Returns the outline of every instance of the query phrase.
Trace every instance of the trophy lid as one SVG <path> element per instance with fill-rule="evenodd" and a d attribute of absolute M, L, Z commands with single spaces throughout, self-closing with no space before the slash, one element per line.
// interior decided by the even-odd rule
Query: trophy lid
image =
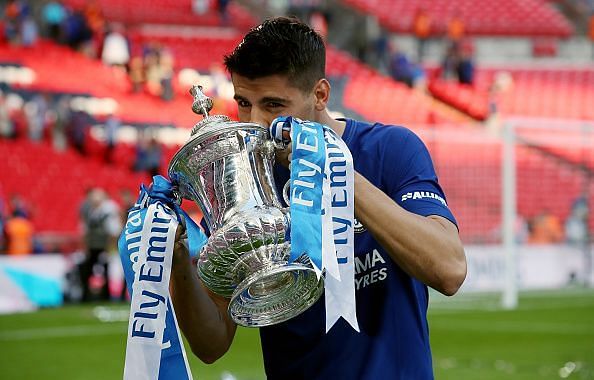
<path fill-rule="evenodd" d="M 201 129 L 203 129 L 212 123 L 231 122 L 231 121 L 226 115 L 220 115 L 208 116 L 213 107 L 213 103 L 212 99 L 203 93 L 203 87 L 199 85 L 193 85 L 189 92 L 193 97 L 192 110 L 194 113 L 202 115 L 205 118 L 193 126 L 190 136 L 193 137 L 199 133 Z"/>
<path fill-rule="evenodd" d="M 210 137 L 227 132 L 231 130 L 250 128 L 251 129 L 267 129 L 259 124 L 232 121 L 230 118 L 224 115 L 208 115 L 213 106 L 213 100 L 203 93 L 203 87 L 199 85 L 193 85 L 189 91 L 193 98 L 192 108 L 193 112 L 204 116 L 204 118 L 193 126 L 190 136 L 191 141 L 197 140 L 201 142 Z"/>
<path fill-rule="evenodd" d="M 175 154 L 172 158 L 169 165 L 168 172 L 171 178 L 175 171 L 174 169 L 179 163 L 187 161 L 189 157 L 194 155 L 198 150 L 206 152 L 209 145 L 218 138 L 230 133 L 241 131 L 245 131 L 249 133 L 261 133 L 268 136 L 268 128 L 256 123 L 234 121 L 224 115 L 208 115 L 213 107 L 213 100 L 204 94 L 200 85 L 193 85 L 189 91 L 193 98 L 192 108 L 193 112 L 204 116 L 204 118 L 194 125 L 188 140 Z"/>

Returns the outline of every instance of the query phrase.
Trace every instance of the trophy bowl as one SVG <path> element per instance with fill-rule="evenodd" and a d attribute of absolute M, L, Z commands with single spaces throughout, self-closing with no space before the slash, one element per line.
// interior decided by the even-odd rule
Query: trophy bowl
<path fill-rule="evenodd" d="M 276 145 L 270 136 L 267 128 L 255 123 L 236 122 L 223 115 L 208 116 L 213 101 L 203 94 L 201 86 L 193 86 L 190 92 L 195 98 L 191 109 L 205 117 L 192 128 L 190 139 L 178 150 L 170 162 L 168 173 L 180 197 L 196 202 L 202 211 L 210 236 L 199 254 L 197 269 L 199 276 L 206 287 L 214 293 L 230 299 L 228 311 L 232 319 L 241 326 L 259 327 L 281 323 L 300 314 L 316 302 L 323 292 L 323 277 L 318 278 L 308 257 L 304 255 L 289 263 L 291 247 L 287 237 L 290 225 L 290 214 L 287 208 L 282 207 L 274 181 L 273 173 Z"/>

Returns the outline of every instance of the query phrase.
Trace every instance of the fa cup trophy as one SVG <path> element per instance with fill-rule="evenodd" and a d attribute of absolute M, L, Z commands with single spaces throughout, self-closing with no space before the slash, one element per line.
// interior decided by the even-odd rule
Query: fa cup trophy
<path fill-rule="evenodd" d="M 180 197 L 196 202 L 201 209 L 211 235 L 200 253 L 197 266 L 198 273 L 205 286 L 213 292 L 230 299 L 229 314 L 236 323 L 243 326 L 258 327 L 276 324 L 297 316 L 317 301 L 324 289 L 323 278 L 318 279 L 308 258 L 304 255 L 294 262 L 289 262 L 290 242 L 286 239 L 291 220 L 288 209 L 282 207 L 273 177 L 275 150 L 279 147 L 271 138 L 267 127 L 252 123 L 236 122 L 223 115 L 208 116 L 213 104 L 211 99 L 204 95 L 201 86 L 193 86 L 190 92 L 194 98 L 191 110 L 205 117 L 193 127 L 190 138 L 173 157 L 169 165 L 168 173 Z"/>

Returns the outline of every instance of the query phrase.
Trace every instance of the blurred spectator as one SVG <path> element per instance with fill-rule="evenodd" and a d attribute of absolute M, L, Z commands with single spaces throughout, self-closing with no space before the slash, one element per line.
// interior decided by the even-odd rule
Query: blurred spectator
<path fill-rule="evenodd" d="M 84 12 L 85 18 L 89 27 L 94 35 L 102 35 L 105 27 L 105 21 L 104 17 L 103 12 L 99 3 L 95 0 L 88 0 L 84 8 Z"/>
<path fill-rule="evenodd" d="M 450 43 L 448 47 L 445 55 L 442 61 L 441 66 L 441 70 L 440 75 L 443 79 L 447 80 L 451 80 L 457 77 L 457 68 L 459 60 L 459 44 Z"/>
<path fill-rule="evenodd" d="M 425 51 L 427 42 L 431 34 L 432 30 L 432 21 L 430 16 L 423 7 L 419 7 L 416 12 L 413 21 L 413 32 L 417 40 L 417 61 L 422 62 L 424 58 Z"/>
<path fill-rule="evenodd" d="M 36 44 L 38 37 L 38 29 L 36 21 L 32 16 L 28 15 L 23 18 L 21 25 L 21 33 L 22 45 L 26 47 L 30 47 Z"/>
<path fill-rule="evenodd" d="M 102 278 L 99 296 L 101 300 L 109 300 L 108 281 L 108 255 L 117 250 L 117 239 L 122 227 L 119 208 L 115 202 L 109 198 L 105 192 L 101 189 L 95 188 L 88 193 L 85 202 L 81 208 L 81 219 L 83 223 L 86 254 L 85 260 L 80 267 L 80 275 L 83 292 L 82 298 L 83 302 L 92 300 L 92 296 L 89 281 L 94 274 L 98 275 Z"/>
<path fill-rule="evenodd" d="M 591 43 L 591 47 L 592 57 L 594 60 L 594 9 L 591 15 L 590 14 L 589 23 L 588 33 Z"/>
<path fill-rule="evenodd" d="M 127 220 L 128 213 L 130 209 L 134 206 L 136 200 L 130 190 L 126 188 L 122 188 L 120 191 L 121 216 L 123 225 Z"/>
<path fill-rule="evenodd" d="M 225 87 L 229 84 L 229 80 L 224 67 L 220 62 L 213 62 L 210 67 L 209 72 L 210 76 L 212 85 L 206 89 L 208 96 L 213 98 L 213 102 L 217 100 L 217 98 L 221 97 Z"/>
<path fill-rule="evenodd" d="M 528 243 L 533 244 L 548 244 L 563 242 L 563 228 L 561 223 L 557 217 L 548 211 L 546 210 L 529 220 L 528 226 L 529 230 Z"/>
<path fill-rule="evenodd" d="M 128 42 L 124 34 L 124 27 L 120 24 L 112 24 L 107 33 L 103 44 L 102 57 L 101 55 L 102 60 L 106 65 L 124 68 L 128 65 L 130 58 L 130 51 Z"/>
<path fill-rule="evenodd" d="M 135 203 L 135 199 L 130 190 L 126 188 L 120 190 L 120 201 L 121 206 L 120 210 L 122 227 L 123 225 L 123 229 L 127 221 L 128 215 L 129 210 L 133 207 Z M 122 281 L 123 286 L 122 286 L 119 298 L 121 301 L 125 301 L 127 298 L 128 292 L 127 290 L 125 276 L 123 276 Z"/>
<path fill-rule="evenodd" d="M 5 226 L 7 219 L 7 206 L 5 200 L 3 191 L 0 182 L 0 253 L 5 253 L 5 232 L 6 234 Z"/>
<path fill-rule="evenodd" d="M 389 44 L 389 39 L 387 34 L 385 33 L 380 25 L 378 18 L 374 15 L 370 15 L 366 17 L 366 26 L 368 43 L 368 47 L 366 57 L 366 62 L 377 68 L 384 73 L 388 72 L 389 62 L 388 52 Z"/>
<path fill-rule="evenodd" d="M 174 65 L 174 60 L 172 52 L 168 49 L 163 49 L 160 53 L 158 63 L 158 74 L 160 77 L 161 92 L 160 96 L 162 100 L 169 101 L 173 99 L 173 87 Z"/>
<path fill-rule="evenodd" d="M 61 42 L 63 35 L 62 30 L 62 26 L 66 19 L 67 15 L 66 11 L 64 7 L 60 1 L 50 1 L 43 7 L 42 14 L 42 19 L 45 25 L 47 36 L 48 34 L 49 38 L 56 42 Z"/>
<path fill-rule="evenodd" d="M 157 139 L 153 137 L 149 138 L 140 138 L 136 148 L 136 157 L 134 167 L 134 171 L 144 171 L 152 177 L 159 174 L 162 160 L 162 152 L 161 147 Z"/>
<path fill-rule="evenodd" d="M 146 86 L 147 91 L 151 94 L 155 96 L 161 96 L 161 79 L 160 58 L 160 54 L 161 48 L 158 44 L 154 43 L 155 44 L 149 44 L 144 50 L 144 63 Z"/>
<path fill-rule="evenodd" d="M 144 77 L 144 64 L 142 58 L 138 56 L 134 56 L 130 61 L 129 70 L 129 77 L 132 84 L 132 91 L 135 93 L 141 92 L 142 90 L 145 78 Z"/>
<path fill-rule="evenodd" d="M 21 1 L 15 0 L 8 0 L 4 8 L 4 21 L 5 19 L 4 31 L 6 38 L 10 43 L 16 44 L 20 44 L 21 23 L 23 16 L 23 5 Z"/>
<path fill-rule="evenodd" d="M 28 219 L 27 214 L 18 209 L 14 209 L 12 215 L 6 222 L 5 229 L 7 244 L 7 253 L 10 255 L 24 255 L 33 253 L 33 240 L 34 228 L 32 222 Z"/>
<path fill-rule="evenodd" d="M 121 126 L 121 122 L 117 116 L 111 113 L 107 118 L 104 125 L 104 130 L 106 146 L 105 155 L 104 159 L 106 163 L 111 163 L 113 160 L 113 153 L 115 146 L 117 142 L 117 135 L 118 131 Z"/>
<path fill-rule="evenodd" d="M 410 61 L 406 55 L 396 47 L 393 47 L 393 52 L 390 64 L 390 74 L 393 79 L 400 82 L 405 83 L 408 87 L 413 88 L 422 89 L 425 82 L 425 74 L 421 66 Z"/>
<path fill-rule="evenodd" d="M 14 127 L 11 119 L 6 97 L 2 91 L 0 91 L 0 138 L 12 138 L 14 134 Z"/>
<path fill-rule="evenodd" d="M 456 11 L 448 22 L 447 29 L 447 35 L 450 42 L 455 44 L 459 43 L 463 36 L 465 32 L 465 25 L 459 13 Z"/>
<path fill-rule="evenodd" d="M 71 122 L 71 118 L 72 112 L 70 106 L 70 97 L 66 96 L 60 98 L 56 105 L 56 109 L 55 111 L 56 119 L 52 131 L 52 140 L 53 146 L 56 151 L 64 151 L 67 146 L 67 140 L 66 133 L 69 126 Z"/>
<path fill-rule="evenodd" d="M 411 63 L 406 54 L 396 47 L 393 50 L 392 57 L 390 63 L 390 74 L 393 79 L 400 82 L 406 83 L 410 87 L 412 87 L 412 76 Z"/>
<path fill-rule="evenodd" d="M 24 109 L 24 103 L 22 98 L 15 94 L 8 93 L 6 97 L 6 104 L 11 122 L 9 125 L 11 128 L 11 134 L 7 137 L 18 138 L 27 135 L 28 131 L 28 124 Z"/>
<path fill-rule="evenodd" d="M 493 81 L 488 90 L 488 113 L 486 123 L 486 127 L 494 131 L 498 130 L 500 125 L 500 106 L 504 95 L 513 85 L 513 78 L 509 72 L 502 71 L 495 74 Z"/>
<path fill-rule="evenodd" d="M 461 51 L 460 57 L 456 69 L 459 83 L 463 84 L 472 85 L 474 82 L 475 70 L 473 58 L 471 53 L 469 49 L 463 48 Z"/>
<path fill-rule="evenodd" d="M 209 0 L 192 0 L 192 10 L 195 14 L 200 15 L 206 14 L 208 12 L 209 8 Z"/>
<path fill-rule="evenodd" d="M 570 244 L 578 246 L 583 246 L 589 242 L 588 221 L 589 209 L 587 199 L 584 197 L 579 197 L 573 202 L 570 214 L 565 223 L 565 227 L 566 241 Z"/>
<path fill-rule="evenodd" d="M 20 194 L 14 193 L 10 196 L 9 203 L 9 208 L 12 212 L 14 214 L 15 212 L 24 217 L 29 218 L 30 216 L 29 208 L 28 206 Z"/>
<path fill-rule="evenodd" d="M 139 87 L 141 79 L 145 80 L 147 92 L 166 101 L 172 100 L 174 95 L 173 84 L 175 62 L 173 54 L 169 49 L 164 48 L 157 43 L 151 43 L 143 48 L 144 64 L 144 72 L 142 75 L 139 70 L 139 63 L 135 61 L 134 83 L 138 83 L 136 87 Z"/>
<path fill-rule="evenodd" d="M 162 161 L 162 151 L 161 146 L 156 138 L 150 138 L 147 148 L 145 162 L 145 167 L 148 174 L 152 177 L 159 174 Z"/>
<path fill-rule="evenodd" d="M 69 9 L 63 27 L 65 42 L 72 48 L 76 50 L 84 50 L 84 45 L 91 41 L 92 36 L 92 32 L 86 21 L 84 16 L 81 11 Z"/>
<path fill-rule="evenodd" d="M 33 141 L 38 142 L 42 140 L 44 136 L 49 108 L 48 97 L 46 94 L 36 93 L 32 99 L 25 104 L 25 113 L 27 118 L 29 138 Z"/>
<path fill-rule="evenodd" d="M 225 26 L 229 24 L 228 6 L 230 2 L 230 0 L 217 0 L 217 9 L 219 14 L 221 25 Z"/>
<path fill-rule="evenodd" d="M 81 111 L 76 111 L 72 113 L 72 114 L 68 130 L 68 138 L 71 144 L 80 154 L 85 155 L 86 153 L 86 139 L 88 128 L 89 128 L 87 115 Z"/>

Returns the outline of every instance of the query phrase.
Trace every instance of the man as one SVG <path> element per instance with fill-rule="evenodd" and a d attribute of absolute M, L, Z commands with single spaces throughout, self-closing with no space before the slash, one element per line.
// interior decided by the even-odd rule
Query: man
<path fill-rule="evenodd" d="M 86 251 L 86 256 L 84 261 L 80 267 L 80 274 L 83 291 L 82 300 L 86 302 L 93 300 L 90 287 L 89 281 L 94 271 L 95 265 L 101 265 L 102 269 L 103 282 L 101 286 L 100 295 L 100 300 L 109 300 L 108 254 L 115 251 L 117 244 L 117 238 L 122 226 L 120 219 L 118 206 L 107 194 L 103 189 L 98 188 L 94 188 L 89 191 L 86 199 L 80 209 L 80 215 L 83 223 L 84 231 L 84 239 Z"/>
<path fill-rule="evenodd" d="M 355 170 L 355 216 L 361 226 L 355 236 L 355 256 L 357 316 L 361 332 L 357 333 L 341 318 L 326 335 L 323 298 L 304 313 L 284 323 L 260 329 L 266 375 L 271 379 L 380 379 L 433 379 L 426 312 L 428 299 L 427 285 L 447 295 L 455 294 L 466 276 L 466 264 L 454 217 L 445 204 L 428 152 L 417 136 L 405 128 L 332 119 L 326 109 L 331 87 L 325 77 L 325 48 L 321 37 L 307 26 L 294 19 L 274 18 L 251 30 L 231 55 L 225 57 L 225 64 L 231 74 L 241 121 L 270 125 L 275 118 L 288 115 L 328 125 L 346 142 L 353 155 Z M 228 300 L 215 296 L 203 288 L 181 242 L 175 248 L 172 278 L 172 295 L 179 323 L 194 353 L 205 362 L 211 363 L 224 354 L 232 342 L 236 327 L 227 314 Z M 277 184 L 284 184 L 288 170 L 278 167 Z M 287 152 L 281 152 L 276 158 L 287 167 Z"/>
<path fill-rule="evenodd" d="M 33 245 L 34 225 L 28 218 L 25 212 L 19 209 L 15 209 L 11 218 L 6 221 L 5 229 L 7 241 L 7 253 L 10 255 L 25 255 L 33 253 Z"/>

